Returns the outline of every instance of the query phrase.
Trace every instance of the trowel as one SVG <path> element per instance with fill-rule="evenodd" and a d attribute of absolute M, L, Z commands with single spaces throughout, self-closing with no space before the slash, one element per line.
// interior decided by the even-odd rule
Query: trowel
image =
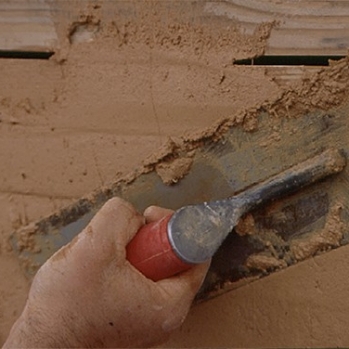
<path fill-rule="evenodd" d="M 196 302 L 211 298 L 254 281 L 304 260 L 349 243 L 349 167 L 344 165 L 349 153 L 348 120 L 349 104 L 326 112 L 317 111 L 295 118 L 276 118 L 262 111 L 258 116 L 258 131 L 248 132 L 241 127 L 234 126 L 199 139 L 187 140 L 161 153 L 161 157 L 146 163 L 129 176 L 101 188 L 48 216 L 14 232 L 11 237 L 11 244 L 21 260 L 25 274 L 31 278 L 40 266 L 58 249 L 71 241 L 89 222 L 108 199 L 117 196 L 130 201 L 140 213 L 151 204 L 174 209 L 174 214 L 160 222 L 142 228 L 127 248 L 127 255 L 131 263 L 148 277 L 155 280 L 175 274 L 205 260 L 213 255 L 211 265 L 204 283 L 197 296 Z M 170 184 L 164 183 L 158 169 L 163 164 L 170 166 L 183 158 L 192 162 L 189 170 Z M 333 217 L 338 224 L 335 231 L 337 238 L 324 241 L 323 237 L 328 229 L 328 222 L 333 222 Z M 300 245 L 308 247 L 306 256 L 295 255 L 295 247 Z M 314 240 L 322 242 L 314 246 Z"/>
<path fill-rule="evenodd" d="M 320 153 L 256 184 L 250 186 L 232 196 L 219 200 L 213 200 L 200 203 L 182 206 L 172 214 L 159 221 L 148 224 L 142 227 L 127 247 L 127 259 L 147 277 L 155 281 L 166 278 L 188 269 L 192 266 L 210 259 L 215 254 L 242 216 L 251 210 L 266 203 L 292 193 L 302 188 L 344 170 L 346 159 L 344 153 L 333 148 Z M 32 267 L 38 267 L 54 252 L 80 232 L 95 213 L 98 200 L 95 196 L 94 200 L 84 199 L 74 206 L 48 218 L 38 222 L 13 234 L 12 243 L 15 251 L 24 259 L 27 272 L 33 271 Z M 148 205 L 156 203 L 155 199 L 146 203 Z M 92 201 L 95 205 L 94 209 L 88 206 Z M 121 192 L 116 194 L 128 197 Z M 77 207 L 81 212 L 76 212 Z"/>

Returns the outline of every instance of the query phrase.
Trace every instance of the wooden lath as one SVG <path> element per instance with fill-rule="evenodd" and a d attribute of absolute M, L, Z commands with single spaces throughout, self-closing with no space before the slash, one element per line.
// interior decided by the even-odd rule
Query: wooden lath
<path fill-rule="evenodd" d="M 241 32 L 252 33 L 259 24 L 274 21 L 275 25 L 271 32 L 266 53 L 272 55 L 346 55 L 349 44 L 349 0 L 338 1 L 308 0 L 301 1 L 287 0 L 228 0 L 224 1 L 206 1 L 203 13 L 198 14 L 203 20 L 207 20 L 207 16 L 224 18 L 240 28 Z M 0 5 L 0 50 L 45 51 L 51 51 L 60 44 L 52 17 L 52 13 L 61 0 L 1 0 Z M 115 0 L 101 3 L 103 7 L 121 8 L 126 5 L 124 1 Z M 82 8 L 86 6 L 87 0 L 80 0 Z M 74 1 L 75 9 L 79 1 Z M 103 13 L 110 13 L 106 9 Z"/>
<path fill-rule="evenodd" d="M 2 0 L 0 3 L 0 50 L 13 51 L 42 51 L 46 52 L 51 51 L 57 46 L 58 40 L 54 24 L 51 17 L 50 4 L 43 0 L 31 0 L 27 1 L 21 0 Z"/>
<path fill-rule="evenodd" d="M 234 22 L 246 33 L 252 33 L 260 23 L 275 21 L 275 25 L 271 32 L 266 52 L 267 55 L 345 55 L 349 46 L 349 0 L 338 1 L 310 0 L 299 1 L 289 0 L 269 0 L 265 1 L 253 0 L 226 0 L 228 1 L 216 2 L 212 1 L 206 3 L 206 10 L 215 15 L 231 19 Z"/>

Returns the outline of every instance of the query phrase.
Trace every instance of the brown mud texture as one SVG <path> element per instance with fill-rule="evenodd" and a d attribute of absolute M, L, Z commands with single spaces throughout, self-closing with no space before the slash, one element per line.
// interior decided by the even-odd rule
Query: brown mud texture
<path fill-rule="evenodd" d="M 317 110 L 328 111 L 344 105 L 348 99 L 349 77 L 348 60 L 344 59 L 318 72 L 304 75 L 287 88 L 279 84 L 265 67 L 235 66 L 233 60 L 262 56 L 275 23 L 266 23 L 256 26 L 254 33 L 248 35 L 229 23 L 191 14 L 204 13 L 203 2 L 192 3 L 189 10 L 176 1 L 175 10 L 169 10 L 165 3 L 155 7 L 152 2 L 124 2 L 123 11 L 109 7 L 111 2 L 82 3 L 57 1 L 52 4 L 60 11 L 51 11 L 61 45 L 54 48 L 55 54 L 47 61 L 1 59 L 0 70 L 3 83 L 0 87 L 0 158 L 2 165 L 0 180 L 0 345 L 4 342 L 13 323 L 23 308 L 31 281 L 26 279 L 8 242 L 11 232 L 53 212 L 100 187 L 116 181 L 138 168 L 156 171 L 166 184 L 175 184 L 191 170 L 193 153 L 206 139 L 216 140 L 233 127 L 239 127 L 246 135 L 259 132 L 259 112 L 268 112 L 270 129 L 258 145 L 262 148 L 285 137 L 280 126 L 285 119 L 301 119 L 304 114 Z M 193 308 L 185 322 L 168 343 L 168 347 L 212 346 L 241 347 L 349 346 L 347 320 L 349 312 L 347 265 L 349 247 L 343 247 L 289 267 L 271 256 L 261 255 L 252 256 L 247 262 L 250 268 L 266 269 L 273 267 L 283 269 L 257 282 L 251 283 Z M 318 249 L 338 244 L 344 229 L 339 217 L 342 206 L 339 202 L 329 211 L 327 220 L 317 236 L 307 240 L 297 239 L 290 248 L 298 260 L 306 259 Z M 241 235 L 254 233 L 255 219 L 247 216 L 238 229 Z M 186 156 L 180 159 L 172 155 L 185 152 Z"/>

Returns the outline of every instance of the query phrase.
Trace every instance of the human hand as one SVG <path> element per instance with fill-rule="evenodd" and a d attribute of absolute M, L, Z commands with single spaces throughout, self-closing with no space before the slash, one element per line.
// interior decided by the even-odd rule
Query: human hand
<path fill-rule="evenodd" d="M 39 270 L 33 281 L 26 306 L 21 316 L 13 327 L 4 347 L 140 347 L 155 345 L 165 341 L 173 330 L 180 326 L 184 319 L 209 267 L 209 263 L 196 266 L 180 275 L 156 282 L 146 278 L 126 260 L 126 246 L 144 223 L 158 220 L 169 214 L 170 210 L 152 206 L 145 211 L 143 216 L 137 213 L 132 205 L 119 198 L 113 198 L 106 203 L 89 224 L 73 241 L 54 254 Z"/>

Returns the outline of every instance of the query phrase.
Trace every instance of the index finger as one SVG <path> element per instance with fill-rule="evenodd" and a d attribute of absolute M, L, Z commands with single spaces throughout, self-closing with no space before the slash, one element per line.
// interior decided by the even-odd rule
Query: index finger
<path fill-rule="evenodd" d="M 91 221 L 81 234 L 78 243 L 81 247 L 83 245 L 85 251 L 89 250 L 92 254 L 97 256 L 101 260 L 110 258 L 111 255 L 120 255 L 118 256 L 125 259 L 126 253 L 126 246 L 135 235 L 144 223 L 144 217 L 137 212 L 131 204 L 120 198 L 115 197 L 109 200 L 100 210 Z"/>

